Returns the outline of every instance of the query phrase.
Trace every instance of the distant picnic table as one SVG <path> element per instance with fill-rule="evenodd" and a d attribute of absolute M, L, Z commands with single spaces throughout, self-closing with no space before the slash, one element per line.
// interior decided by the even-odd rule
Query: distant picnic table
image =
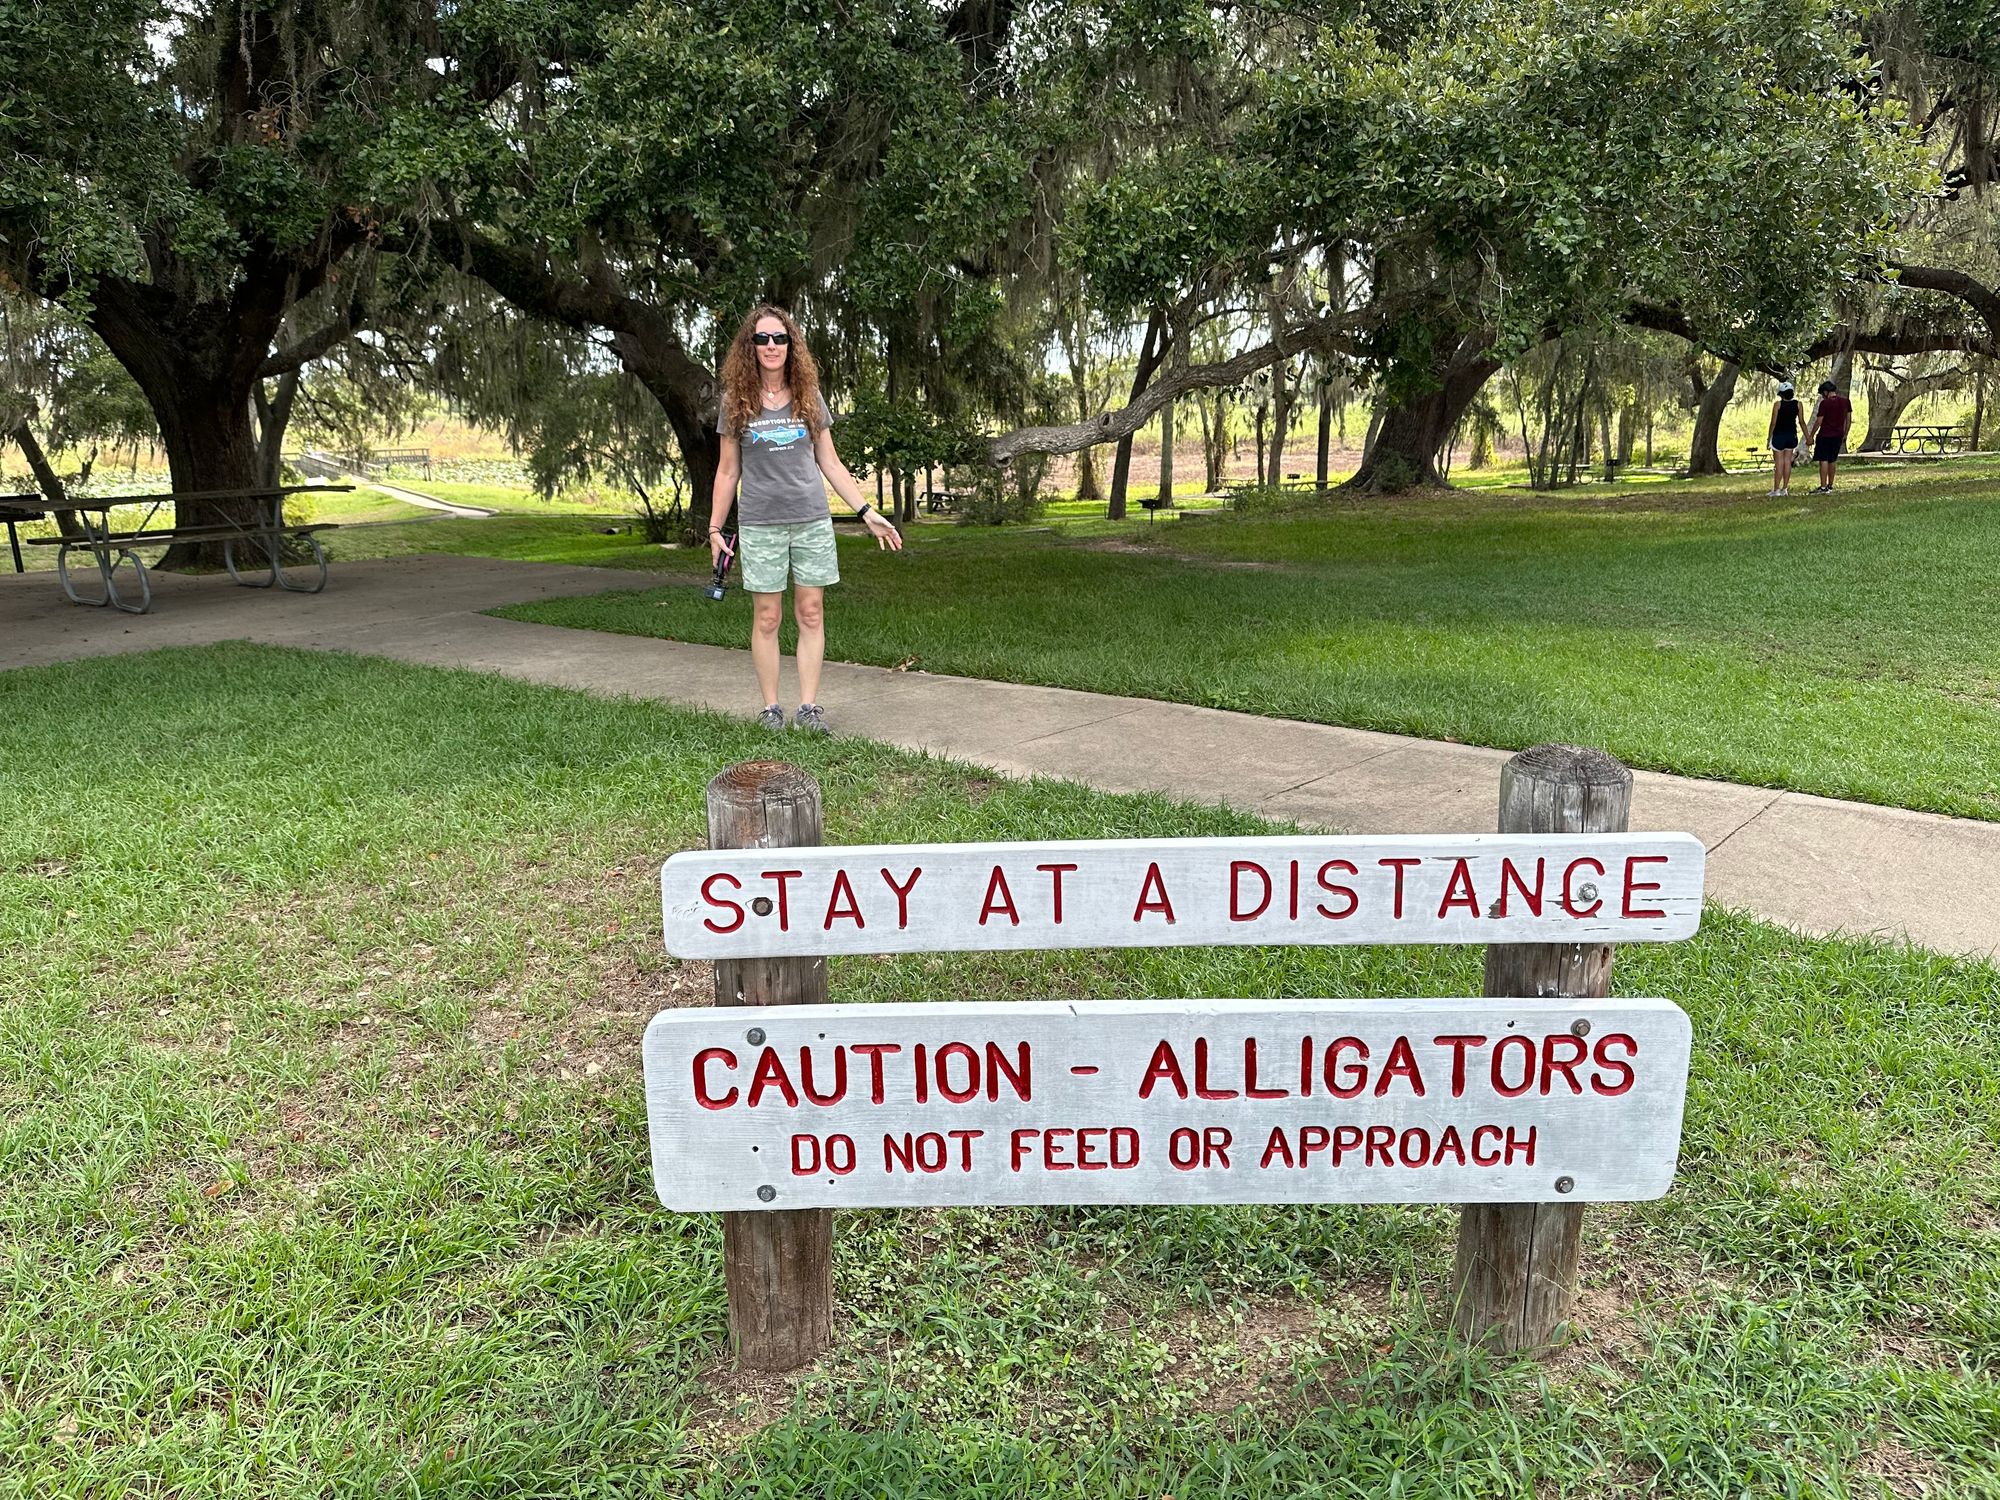
<path fill-rule="evenodd" d="M 953 512 L 970 500 L 973 494 L 972 490 L 934 487 L 926 490 L 924 497 L 924 509 L 931 513 L 946 513 Z"/>
<path fill-rule="evenodd" d="M 323 591 L 328 577 L 327 559 L 317 534 L 335 527 L 330 523 L 287 523 L 283 513 L 286 498 L 297 493 L 351 490 L 351 485 L 295 485 L 247 489 L 69 498 L 59 505 L 38 494 L 0 497 L 0 515 L 6 518 L 18 572 L 23 570 L 15 524 L 70 513 L 79 529 L 75 533 L 28 539 L 28 545 L 57 547 L 57 575 L 65 596 L 74 603 L 137 614 L 150 611 L 153 599 L 147 566 L 138 549 L 170 546 L 178 542 L 221 541 L 226 570 L 240 586 L 310 593 Z M 152 525 L 162 506 L 185 500 L 248 501 L 257 503 L 252 519 L 196 526 Z M 94 596 L 79 591 L 71 557 L 88 553 L 97 572 L 99 588 Z M 110 512 L 124 506 L 146 507 L 137 527 L 114 531 Z M 301 549 L 304 556 L 288 555 L 288 549 Z"/>
<path fill-rule="evenodd" d="M 1922 453 L 1932 450 L 1941 455 L 1961 450 L 1964 440 L 1960 427 L 1956 423 L 1899 425 L 1892 430 L 1896 452 Z"/>

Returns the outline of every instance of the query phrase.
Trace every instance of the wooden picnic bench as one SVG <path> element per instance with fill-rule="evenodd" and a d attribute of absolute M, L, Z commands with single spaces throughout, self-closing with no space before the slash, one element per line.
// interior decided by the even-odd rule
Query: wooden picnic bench
<path fill-rule="evenodd" d="M 924 493 L 924 507 L 927 512 L 935 514 L 953 512 L 971 498 L 973 492 L 965 489 L 929 488 Z"/>
<path fill-rule="evenodd" d="M 1958 451 L 1963 447 L 1963 435 L 1958 424 L 1900 424 L 1892 430 L 1896 452 L 1912 452 L 1920 454 L 1933 450 L 1940 455 Z"/>
<path fill-rule="evenodd" d="M 221 541 L 226 571 L 239 586 L 316 594 L 324 589 L 328 576 L 327 558 L 317 534 L 336 528 L 334 523 L 286 523 L 283 514 L 284 500 L 295 493 L 351 490 L 349 485 L 296 485 L 237 490 L 98 497 L 54 506 L 39 500 L 44 511 L 73 511 L 81 531 L 75 534 L 29 539 L 28 545 L 57 547 L 57 574 L 66 597 L 74 603 L 138 614 L 150 611 L 153 596 L 146 564 L 138 549 L 170 546 L 179 542 Z M 260 502 L 253 520 L 192 526 L 152 526 L 153 518 L 166 503 L 189 500 L 243 500 Z M 98 575 L 99 588 L 94 597 L 79 591 L 71 566 L 72 553 L 89 553 Z M 130 530 L 112 530 L 109 514 L 115 507 L 146 505 L 140 524 Z M 288 556 L 288 550 L 303 543 L 304 558 Z M 130 582 L 121 582 L 120 569 L 130 569 Z"/>

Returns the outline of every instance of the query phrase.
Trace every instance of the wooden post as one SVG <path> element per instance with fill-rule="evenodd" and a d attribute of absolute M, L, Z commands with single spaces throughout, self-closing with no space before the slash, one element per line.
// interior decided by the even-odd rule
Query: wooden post
<path fill-rule="evenodd" d="M 1560 1203 L 1469 1205 L 1462 1210 L 1453 1277 L 1454 1325 L 1461 1334 L 1505 1352 L 1548 1348 L 1570 1311 L 1576 1295 L 1583 1205 Z M 1631 770 L 1605 752 L 1562 745 L 1539 745 L 1512 757 L 1500 773 L 1500 833 L 1599 833 L 1627 831 L 1632 787 Z M 1487 947 L 1484 992 L 1488 997 L 1605 997 L 1609 992 L 1612 944 L 1494 944 Z"/>
<path fill-rule="evenodd" d="M 724 1214 L 724 1254 L 731 1343 L 741 1364 L 750 1370 L 787 1370 L 809 1362 L 830 1342 L 832 1323 L 830 1210 L 781 1210 Z M 778 848 L 822 843 L 821 789 L 807 772 L 784 762 L 756 761 L 734 765 L 711 780 L 706 791 L 711 848 Z M 715 965 L 715 1002 L 718 1007 L 823 1003 L 828 999 L 825 957 L 719 959 Z M 745 1040 L 753 1048 L 761 1038 L 752 1033 Z"/>

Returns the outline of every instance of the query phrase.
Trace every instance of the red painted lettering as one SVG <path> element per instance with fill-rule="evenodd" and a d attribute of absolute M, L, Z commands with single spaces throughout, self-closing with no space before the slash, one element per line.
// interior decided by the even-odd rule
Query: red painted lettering
<path fill-rule="evenodd" d="M 693 1086 L 697 1101 L 702 1107 L 713 1110 L 726 1108 L 736 1103 L 739 1096 L 737 1089 L 732 1086 L 724 1094 L 718 1095 L 710 1091 L 705 1070 L 710 1063 L 720 1061 L 725 1068 L 734 1071 L 738 1065 L 734 1054 L 723 1048 L 706 1048 L 697 1053 L 693 1060 Z"/>
<path fill-rule="evenodd" d="M 1211 1126 L 1204 1129 L 1202 1137 L 1202 1166 L 1206 1168 L 1217 1162 L 1226 1170 L 1230 1165 L 1229 1151 L 1233 1138 L 1232 1133 L 1228 1128 Z"/>
<path fill-rule="evenodd" d="M 1139 922 L 1148 911 L 1162 914 L 1170 925 L 1176 920 L 1158 863 L 1150 862 L 1133 916 L 1133 922 Z"/>
<path fill-rule="evenodd" d="M 990 916 L 1003 913 L 1013 925 L 1017 926 L 1021 923 L 1002 867 L 996 864 L 992 869 L 983 905 L 978 918 L 979 925 L 985 926 Z"/>
<path fill-rule="evenodd" d="M 1135 1167 L 1139 1160 L 1139 1138 L 1137 1130 L 1131 1127 L 1114 1127 L 1111 1131 L 1111 1165 L 1114 1170 L 1129 1170 Z"/>
<path fill-rule="evenodd" d="M 741 882 L 737 877 L 727 872 L 715 872 L 702 881 L 701 892 L 703 899 L 713 906 L 727 909 L 733 913 L 733 918 L 727 924 L 719 924 L 711 918 L 704 918 L 704 926 L 714 933 L 723 934 L 735 931 L 742 926 L 745 920 L 744 908 L 738 903 L 716 895 L 712 888 L 718 881 L 727 881 L 732 889 L 741 890 Z"/>
<path fill-rule="evenodd" d="M 1568 1033 L 1555 1033 L 1543 1037 L 1541 1053 L 1540 1095 L 1547 1096 L 1551 1092 L 1554 1079 L 1559 1073 L 1569 1085 L 1573 1094 L 1580 1094 L 1584 1091 L 1575 1074 L 1576 1065 L 1585 1059 L 1589 1048 L 1582 1039 Z"/>
<path fill-rule="evenodd" d="M 763 878 L 776 884 L 777 890 L 777 904 L 780 932 L 789 932 L 789 916 L 788 893 L 790 880 L 803 877 L 803 870 L 779 870 L 763 872 Z"/>
<path fill-rule="evenodd" d="M 774 1087 L 779 1091 L 788 1107 L 797 1107 L 800 1102 L 799 1096 L 774 1048 L 766 1046 L 760 1053 L 748 1091 L 747 1101 L 748 1107 L 757 1108 L 765 1091 Z"/>
<path fill-rule="evenodd" d="M 1209 1045 L 1206 1038 L 1198 1038 L 1194 1044 L 1195 1067 L 1195 1092 L 1198 1097 L 1208 1100 L 1227 1100 L 1239 1097 L 1239 1091 L 1234 1089 L 1220 1090 L 1211 1087 L 1208 1074 L 1209 1056 Z"/>
<path fill-rule="evenodd" d="M 836 919 L 850 919 L 859 930 L 865 930 L 865 923 L 847 873 L 841 869 L 836 869 L 826 913 L 823 922 L 823 930 L 829 930 Z M 844 896 L 845 905 L 840 904 Z"/>
<path fill-rule="evenodd" d="M 1465 1089 L 1466 1054 L 1468 1049 L 1484 1046 L 1487 1040 L 1485 1035 L 1440 1035 L 1433 1038 L 1435 1045 L 1452 1047 L 1453 1053 L 1451 1093 L 1454 1098 L 1463 1097 Z"/>
<path fill-rule="evenodd" d="M 1663 888 L 1659 882 L 1638 881 L 1634 880 L 1634 866 L 1640 864 L 1669 863 L 1668 857 L 1663 855 L 1627 856 L 1624 869 L 1622 911 L 1624 917 L 1630 919 L 1660 919 L 1666 916 L 1664 909 L 1634 907 L 1635 893 L 1657 891 Z"/>
<path fill-rule="evenodd" d="M 1447 1125 L 1439 1137 L 1434 1163 L 1441 1163 L 1448 1153 L 1454 1155 L 1458 1165 L 1465 1166 L 1467 1161 L 1465 1149 L 1456 1125 Z"/>
<path fill-rule="evenodd" d="M 1074 863 L 1047 863 L 1036 865 L 1037 870 L 1051 874 L 1052 902 L 1052 919 L 1054 924 L 1060 926 L 1063 922 L 1063 875 L 1067 872 L 1074 872 L 1080 867 Z"/>
<path fill-rule="evenodd" d="M 1280 1088 L 1259 1088 L 1257 1078 L 1257 1046 L 1255 1037 L 1245 1037 L 1244 1042 L 1244 1068 L 1245 1078 L 1243 1094 L 1246 1098 L 1263 1099 L 1283 1098 L 1288 1097 L 1288 1092 Z"/>
<path fill-rule="evenodd" d="M 1409 1039 L 1400 1035 L 1395 1042 L 1374 1089 L 1374 1095 L 1379 1098 L 1386 1094 L 1393 1079 L 1399 1077 L 1406 1079 L 1413 1093 L 1419 1097 L 1425 1096 L 1426 1090 Z"/>
<path fill-rule="evenodd" d="M 815 1090 L 812 1053 L 810 1046 L 801 1046 L 800 1051 L 800 1083 L 806 1098 L 815 1105 L 826 1106 L 838 1103 L 844 1096 L 847 1089 L 848 1074 L 845 1048 L 837 1045 L 834 1049 L 834 1075 L 832 1091 L 824 1096 Z"/>
<path fill-rule="evenodd" d="M 1611 1048 L 1616 1047 L 1628 1057 L 1636 1057 L 1638 1047 L 1635 1037 L 1622 1033 L 1608 1033 L 1597 1041 L 1592 1059 L 1599 1068 L 1611 1070 L 1615 1082 L 1608 1082 L 1603 1074 L 1594 1073 L 1590 1082 L 1593 1092 L 1603 1096 L 1615 1097 L 1628 1092 L 1635 1082 L 1635 1071 L 1628 1062 L 1611 1058 L 1608 1054 Z"/>
<path fill-rule="evenodd" d="M 1509 1126 L 1506 1131 L 1505 1150 L 1505 1165 L 1513 1166 L 1518 1152 L 1526 1165 L 1534 1166 L 1537 1135 L 1537 1127 L 1529 1126 L 1524 1138 L 1517 1136 L 1515 1127 Z"/>
<path fill-rule="evenodd" d="M 1329 1092 L 1339 1099 L 1351 1099 L 1357 1096 L 1366 1085 L 1368 1073 L 1365 1063 L 1370 1055 L 1368 1046 L 1357 1038 L 1347 1036 L 1336 1039 L 1329 1047 L 1324 1060 L 1324 1080 Z M 1361 1061 L 1343 1064 L 1339 1061 L 1341 1052 L 1352 1050 Z M 1344 1071 L 1346 1078 L 1342 1082 L 1340 1076 Z"/>
<path fill-rule="evenodd" d="M 1345 1155 L 1359 1149 L 1362 1143 L 1363 1135 L 1360 1127 L 1352 1125 L 1341 1125 L 1334 1128 L 1331 1163 L 1336 1168 L 1340 1166 Z"/>
<path fill-rule="evenodd" d="M 869 1058 L 871 1067 L 871 1102 L 878 1105 L 885 1102 L 885 1073 L 883 1059 L 886 1055 L 902 1052 L 901 1044 L 875 1043 L 851 1044 L 850 1050 Z"/>
<path fill-rule="evenodd" d="M 903 884 L 898 885 L 886 867 L 879 870 L 880 876 L 896 896 L 898 908 L 898 929 L 907 929 L 909 920 L 908 903 L 909 896 L 922 872 L 921 867 L 913 867 Z"/>
<path fill-rule="evenodd" d="M 1476 1128 L 1473 1133 L 1471 1152 L 1473 1163 L 1482 1167 L 1499 1165 L 1501 1158 L 1498 1147 L 1488 1150 L 1482 1148 L 1482 1142 L 1490 1139 L 1496 1141 L 1503 1135 L 1499 1127 L 1491 1125 L 1483 1125 Z"/>
<path fill-rule="evenodd" d="M 1235 922 L 1252 921 L 1263 915 L 1270 905 L 1273 892 L 1272 880 L 1267 870 L 1256 862 L 1237 860 L 1230 863 L 1230 893 L 1229 897 L 1230 919 Z M 1244 910 L 1241 897 L 1242 876 L 1253 872 L 1261 885 L 1261 891 L 1254 909 Z"/>
<path fill-rule="evenodd" d="M 972 1157 L 971 1142 L 982 1137 L 985 1131 L 976 1129 L 970 1130 L 961 1129 L 946 1132 L 949 1138 L 960 1145 L 960 1170 L 967 1172 L 972 1171 Z"/>
<path fill-rule="evenodd" d="M 1043 1131 L 1043 1167 L 1049 1171 L 1075 1170 L 1075 1163 L 1061 1159 L 1058 1138 L 1073 1138 L 1077 1132 L 1070 1128 L 1056 1128 Z"/>
<path fill-rule="evenodd" d="M 1180 1064 L 1170 1042 L 1162 1040 L 1157 1045 L 1140 1085 L 1138 1093 L 1141 1100 L 1150 1098 L 1156 1083 L 1163 1081 L 1170 1082 L 1178 1097 L 1184 1100 L 1189 1097 L 1189 1089 Z"/>
<path fill-rule="evenodd" d="M 1393 1166 L 1393 1149 L 1396 1133 L 1393 1127 L 1385 1125 L 1371 1125 L 1366 1129 L 1363 1159 L 1363 1166 Z"/>
<path fill-rule="evenodd" d="M 1529 887 L 1511 858 L 1503 858 L 1501 872 L 1501 892 L 1493 915 L 1503 918 L 1509 915 L 1509 886 L 1518 891 L 1530 914 L 1538 918 L 1542 915 L 1546 860 L 1538 857 L 1535 862 L 1533 887 Z"/>
<path fill-rule="evenodd" d="M 1578 869 L 1588 866 L 1601 878 L 1605 873 L 1605 867 L 1595 858 L 1585 856 L 1572 861 L 1565 871 L 1563 879 L 1562 904 L 1565 910 L 1572 918 L 1586 919 L 1595 915 L 1602 907 L 1602 899 L 1593 900 L 1587 908 L 1579 908 L 1575 902 L 1574 878 Z"/>
<path fill-rule="evenodd" d="M 1462 856 L 1455 860 L 1437 915 L 1441 919 L 1454 909 L 1463 908 L 1477 918 L 1480 914 L 1468 860 Z"/>
<path fill-rule="evenodd" d="M 990 1041 L 985 1044 L 986 1092 L 989 1100 L 998 1100 L 1003 1075 L 1018 1098 L 1024 1101 L 1031 1100 L 1031 1068 L 1030 1043 L 1023 1041 L 1017 1044 L 1017 1061 L 1011 1065 L 999 1044 Z"/>
<path fill-rule="evenodd" d="M 1309 1125 L 1301 1128 L 1299 1143 L 1299 1165 L 1303 1167 L 1308 1165 L 1312 1154 L 1316 1151 L 1324 1152 L 1330 1147 L 1331 1135 L 1325 1126 Z"/>
<path fill-rule="evenodd" d="M 1394 867 L 1393 901 L 1392 914 L 1394 918 L 1401 919 L 1403 915 L 1405 870 L 1422 864 L 1419 857 L 1384 858 L 1377 862 L 1384 868 Z"/>
<path fill-rule="evenodd" d="M 1329 871 L 1337 869 L 1350 877 L 1357 874 L 1357 869 L 1351 862 L 1344 860 L 1330 860 L 1321 866 L 1317 875 L 1317 885 L 1328 894 L 1344 901 L 1345 905 L 1339 911 L 1331 910 L 1322 902 L 1316 905 L 1316 909 L 1322 917 L 1331 920 L 1342 920 L 1352 915 L 1358 908 L 1358 896 L 1352 888 L 1342 885 L 1330 884 L 1327 878 Z"/>
<path fill-rule="evenodd" d="M 1518 1097 L 1534 1084 L 1536 1049 L 1534 1042 L 1527 1037 L 1516 1034 L 1501 1038 L 1494 1048 L 1491 1064 L 1491 1085 L 1496 1093 L 1508 1098 Z M 1510 1085 L 1505 1081 L 1504 1064 L 1508 1049 L 1518 1045 L 1523 1057 L 1522 1074 L 1519 1084 Z"/>
<path fill-rule="evenodd" d="M 1077 1132 L 1077 1169 L 1087 1171 L 1108 1169 L 1110 1164 L 1105 1158 L 1092 1154 L 1108 1135 L 1108 1129 L 1104 1127 L 1081 1128 Z"/>
<path fill-rule="evenodd" d="M 1298 1165 L 1294 1158 L 1284 1128 L 1280 1126 L 1272 1128 L 1258 1165 L 1260 1169 L 1267 1169 L 1276 1161 L 1280 1161 L 1284 1166 L 1291 1167 Z"/>
<path fill-rule="evenodd" d="M 1410 1127 L 1399 1136 L 1397 1151 L 1398 1159 L 1405 1168 L 1413 1168 L 1425 1166 L 1430 1159 L 1431 1139 L 1428 1130 L 1421 1127 Z"/>
<path fill-rule="evenodd" d="M 938 1049 L 936 1059 L 938 1090 L 945 1099 L 953 1103 L 966 1103 L 979 1093 L 979 1054 L 970 1046 L 962 1042 L 952 1042 Z M 955 1088 L 949 1077 L 949 1064 L 956 1060 L 963 1060 L 967 1075 L 965 1085 Z"/>

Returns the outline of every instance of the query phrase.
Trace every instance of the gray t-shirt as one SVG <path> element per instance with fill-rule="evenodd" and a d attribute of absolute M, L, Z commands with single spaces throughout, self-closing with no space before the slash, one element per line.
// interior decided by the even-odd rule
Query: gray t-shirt
<path fill-rule="evenodd" d="M 831 514 L 824 479 L 815 457 L 813 433 L 805 423 L 794 418 L 791 403 L 765 411 L 750 421 L 741 437 L 741 473 L 737 509 L 739 527 L 813 521 Z M 832 419 L 823 398 L 819 404 L 822 421 L 830 426 Z M 719 414 L 716 431 L 725 433 L 724 418 Z"/>

